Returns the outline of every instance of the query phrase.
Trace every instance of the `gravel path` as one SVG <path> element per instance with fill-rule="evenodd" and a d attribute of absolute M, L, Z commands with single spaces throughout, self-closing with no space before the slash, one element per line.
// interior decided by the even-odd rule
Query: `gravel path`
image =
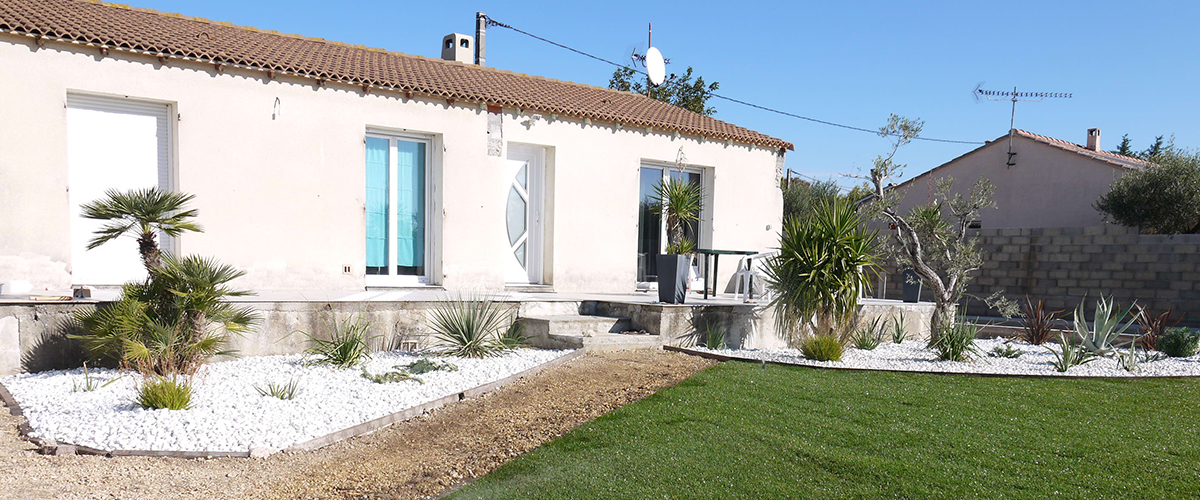
<path fill-rule="evenodd" d="M 625 351 L 592 354 L 507 386 L 485 396 L 448 405 L 428 415 L 388 427 L 376 433 L 344 441 L 312 452 L 276 454 L 264 459 L 225 459 L 195 460 L 140 457 L 41 456 L 15 432 L 21 420 L 0 410 L 0 499 L 219 498 L 289 499 L 294 498 L 429 498 L 469 478 L 481 476 L 506 461 L 607 412 L 683 380 L 714 362 L 688 355 L 655 351 Z"/>

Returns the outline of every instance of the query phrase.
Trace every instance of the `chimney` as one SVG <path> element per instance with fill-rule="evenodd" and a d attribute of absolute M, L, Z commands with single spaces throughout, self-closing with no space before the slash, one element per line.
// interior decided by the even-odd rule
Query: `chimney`
<path fill-rule="evenodd" d="M 481 12 L 477 12 L 476 17 L 476 33 L 475 64 L 479 66 L 485 66 L 486 34 L 488 19 L 485 13 Z"/>
<path fill-rule="evenodd" d="M 467 35 L 456 33 L 452 33 L 443 37 L 442 46 L 442 59 L 450 61 L 455 61 L 467 64 L 472 64 L 474 56 L 474 42 L 473 38 Z"/>
<path fill-rule="evenodd" d="M 1087 142 L 1086 148 L 1093 151 L 1100 151 L 1101 145 L 1100 141 L 1101 139 L 1101 130 L 1098 128 L 1091 128 L 1087 130 Z"/>

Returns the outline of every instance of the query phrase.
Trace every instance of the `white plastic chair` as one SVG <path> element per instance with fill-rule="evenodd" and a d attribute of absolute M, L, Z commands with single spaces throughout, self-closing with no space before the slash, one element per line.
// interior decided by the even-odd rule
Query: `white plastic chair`
<path fill-rule="evenodd" d="M 770 289 L 766 285 L 766 276 L 763 270 L 767 259 L 778 255 L 779 251 L 771 251 L 745 256 L 740 261 L 738 270 L 735 274 L 735 279 L 737 283 L 737 292 L 744 302 L 752 302 L 754 282 L 762 283 L 761 292 L 762 298 L 770 298 Z"/>

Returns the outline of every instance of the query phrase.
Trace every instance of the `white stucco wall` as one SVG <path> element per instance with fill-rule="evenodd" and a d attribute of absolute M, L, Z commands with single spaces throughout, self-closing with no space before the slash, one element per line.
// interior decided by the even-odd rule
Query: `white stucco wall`
<path fill-rule="evenodd" d="M 163 67 L 155 58 L 113 52 L 108 58 L 85 46 L 50 43 L 40 49 L 28 38 L 0 34 L 0 274 L 0 281 L 22 279 L 34 282 L 36 290 L 63 290 L 71 284 L 65 100 L 68 92 L 103 93 L 168 103 L 179 116 L 175 128 L 176 188 L 195 195 L 205 233 L 182 236 L 178 251 L 215 256 L 249 272 L 240 285 L 257 289 L 352 289 L 364 287 L 364 134 L 368 128 L 427 134 L 434 139 L 430 177 L 437 184 L 440 213 L 429 213 L 436 248 L 429 258 L 436 281 L 452 289 L 503 287 L 504 211 L 508 181 L 503 174 L 503 157 L 487 156 L 487 113 L 476 103 L 455 103 L 415 96 L 411 101 L 396 93 L 362 92 L 361 88 L 287 77 L 270 80 L 265 73 L 226 67 L 220 74 L 212 66 L 171 60 Z M 776 176 L 776 150 L 616 127 L 610 123 L 585 124 L 579 119 L 545 116 L 526 125 L 516 109 L 504 109 L 504 141 L 546 146 L 551 192 L 547 193 L 548 281 L 559 291 L 630 291 L 635 281 L 639 168 L 643 161 L 672 162 L 681 146 L 692 165 L 707 167 L 712 187 L 712 243 L 717 248 L 764 250 L 775 246 L 782 204 Z M 723 259 L 720 283 L 729 282 L 736 258 Z M 282 112 L 273 118 L 277 98 Z"/>
<path fill-rule="evenodd" d="M 955 180 L 953 192 L 967 193 L 981 177 L 988 179 L 995 188 L 994 199 L 996 207 L 983 210 L 980 218 L 983 228 L 1041 227 L 1074 227 L 1097 226 L 1103 224 L 1102 215 L 1091 206 L 1126 171 L 1121 168 L 1017 135 L 1012 148 L 1017 153 L 1014 166 L 1007 166 L 1008 140 L 997 141 L 915 178 L 901 187 L 903 199 L 900 205 L 900 213 L 908 214 L 912 206 L 928 203 L 939 179 L 949 176 Z"/>

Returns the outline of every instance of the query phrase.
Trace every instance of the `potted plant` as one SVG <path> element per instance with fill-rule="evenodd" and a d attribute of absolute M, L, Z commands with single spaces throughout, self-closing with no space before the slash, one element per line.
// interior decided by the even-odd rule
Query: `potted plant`
<path fill-rule="evenodd" d="M 661 303 L 684 304 L 690 270 L 691 256 L 696 250 L 696 242 L 685 236 L 685 226 L 689 223 L 698 221 L 702 210 L 702 187 L 697 183 L 686 181 L 679 175 L 655 186 L 655 201 L 651 209 L 665 218 L 667 227 L 667 244 L 665 253 L 657 256 L 658 272 L 657 276 L 659 299 Z"/>

